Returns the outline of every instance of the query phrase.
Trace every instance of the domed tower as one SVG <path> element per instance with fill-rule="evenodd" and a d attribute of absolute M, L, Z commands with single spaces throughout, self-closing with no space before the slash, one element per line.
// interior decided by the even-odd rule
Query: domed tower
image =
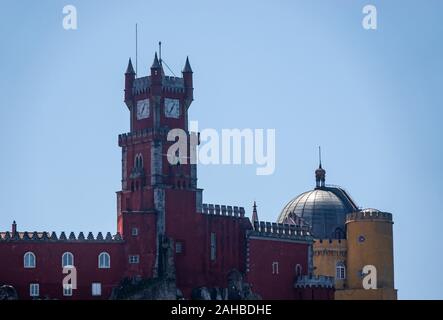
<path fill-rule="evenodd" d="M 336 299 L 397 299 L 397 291 L 394 286 L 393 238 L 393 225 L 392 214 L 374 209 L 366 209 L 346 215 L 347 236 L 347 283 L 346 290 L 336 292 Z M 367 289 L 363 285 L 365 276 L 375 280 L 370 283 L 375 287 Z"/>
<path fill-rule="evenodd" d="M 314 238 L 319 239 L 345 239 L 345 219 L 347 214 L 358 210 L 356 205 L 345 190 L 336 186 L 326 186 L 325 181 L 326 171 L 322 168 L 321 157 L 320 155 L 319 167 L 315 171 L 316 186 L 314 190 L 305 192 L 299 195 L 288 202 L 281 212 L 277 223 L 303 224 L 310 227 Z"/>

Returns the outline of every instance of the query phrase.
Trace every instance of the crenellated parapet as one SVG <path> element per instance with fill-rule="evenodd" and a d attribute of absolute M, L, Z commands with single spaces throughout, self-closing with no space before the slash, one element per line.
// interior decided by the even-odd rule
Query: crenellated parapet
<path fill-rule="evenodd" d="M 304 226 L 297 225 L 291 224 L 275 223 L 259 221 L 255 221 L 253 227 L 255 227 L 247 232 L 249 237 L 253 236 L 258 237 L 275 238 L 293 240 L 304 240 L 313 241 L 313 238 L 308 227 Z"/>
<path fill-rule="evenodd" d="M 108 243 L 123 242 L 122 236 L 118 233 L 112 236 L 110 232 L 107 232 L 105 237 L 100 231 L 96 236 L 90 231 L 87 236 L 81 231 L 77 236 L 73 231 L 67 236 L 65 232 L 61 232 L 58 236 L 55 232 L 18 232 L 12 233 L 8 231 L 6 232 L 0 232 L 0 242 L 14 242 L 18 241 L 35 242 L 85 242 L 104 243 Z"/>
<path fill-rule="evenodd" d="M 334 277 L 319 275 L 315 276 L 315 275 L 308 276 L 310 275 L 302 275 L 304 276 L 299 276 L 295 282 L 294 287 L 297 288 L 334 288 L 335 282 Z"/>
<path fill-rule="evenodd" d="M 162 92 L 184 93 L 186 89 L 184 78 L 177 77 L 171 76 L 166 76 L 166 75 L 162 77 Z M 151 88 L 152 82 L 151 76 L 147 76 L 143 77 L 137 78 L 133 80 L 132 94 L 135 96 L 140 94 L 149 93 Z"/>
<path fill-rule="evenodd" d="M 202 206 L 202 214 L 211 215 L 221 216 L 232 217 L 238 217 L 243 218 L 245 215 L 245 210 L 243 207 L 233 206 L 214 204 L 208 204 L 204 203 Z"/>
<path fill-rule="evenodd" d="M 166 137 L 170 129 L 166 127 L 162 127 L 160 128 L 145 128 L 145 129 L 132 132 L 125 133 L 118 136 L 118 142 L 120 147 L 140 143 L 151 141 L 160 137 Z"/>
<path fill-rule="evenodd" d="M 365 209 L 363 210 L 351 213 L 346 216 L 346 223 L 356 221 L 381 221 L 392 222 L 392 214 L 387 212 L 383 212 L 376 209 Z"/>

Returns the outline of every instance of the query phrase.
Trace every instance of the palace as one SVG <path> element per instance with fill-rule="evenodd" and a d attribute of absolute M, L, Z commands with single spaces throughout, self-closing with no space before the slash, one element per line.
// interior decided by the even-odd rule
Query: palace
<path fill-rule="evenodd" d="M 167 151 L 173 142 L 167 140 L 168 131 L 175 128 L 183 129 L 191 140 L 199 135 L 188 130 L 188 110 L 193 100 L 193 72 L 187 58 L 181 77 L 165 76 L 161 59 L 156 54 L 148 76 L 137 77 L 130 59 L 125 75 L 124 101 L 130 114 L 130 132 L 119 135 L 118 142 L 122 152 L 122 188 L 117 193 L 117 230 L 113 233 L 65 233 L 20 231 L 14 220 L 10 231 L 0 233 L 0 290 L 14 290 L 19 299 L 261 299 L 396 299 L 393 278 L 393 257 L 392 216 L 374 209 L 361 210 L 342 188 L 325 186 L 325 172 L 321 166 L 316 172 L 317 185 L 315 189 L 302 194 L 289 202 L 275 222 L 260 221 L 254 204 L 251 219 L 247 217 L 244 207 L 203 203 L 203 190 L 197 186 L 197 165 L 188 162 L 171 165 L 167 158 Z M 361 269 L 368 264 L 377 267 L 378 289 L 363 290 Z M 76 269 L 76 286 L 63 285 L 63 267 Z"/>

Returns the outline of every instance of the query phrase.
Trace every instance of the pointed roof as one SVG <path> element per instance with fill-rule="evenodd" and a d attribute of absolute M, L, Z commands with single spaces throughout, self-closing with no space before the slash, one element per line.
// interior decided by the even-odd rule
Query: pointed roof
<path fill-rule="evenodd" d="M 185 66 L 182 72 L 185 73 L 191 73 L 193 72 L 189 62 L 189 58 L 187 56 Z"/>
<path fill-rule="evenodd" d="M 254 201 L 253 207 L 252 222 L 257 222 L 259 221 L 258 217 L 257 208 L 256 201 Z"/>
<path fill-rule="evenodd" d="M 132 63 L 131 58 L 129 58 L 128 67 L 127 66 L 126 74 L 135 74 L 135 73 Z"/>
<path fill-rule="evenodd" d="M 153 63 L 151 67 L 151 69 L 160 68 L 161 68 L 161 65 L 158 58 L 157 53 L 156 51 L 155 54 L 155 55 Z"/>

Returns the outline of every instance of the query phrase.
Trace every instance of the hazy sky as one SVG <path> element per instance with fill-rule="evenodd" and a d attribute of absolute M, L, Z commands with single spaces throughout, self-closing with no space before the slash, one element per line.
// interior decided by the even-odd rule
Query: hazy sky
<path fill-rule="evenodd" d="M 204 190 L 204 202 L 245 206 L 249 215 L 253 201 L 257 200 L 260 220 L 275 221 L 281 209 L 290 199 L 314 186 L 314 171 L 317 165 L 317 147 L 321 144 L 328 183 L 344 186 L 361 207 L 372 207 L 394 213 L 396 287 L 400 298 L 443 298 L 443 278 L 438 274 L 443 268 L 441 231 L 443 224 L 442 124 L 443 30 L 442 24 L 443 1 L 288 1 L 75 1 L 2 1 L 0 5 L 0 140 L 2 156 L 0 160 L 0 230 L 9 230 L 15 218 L 20 230 L 77 231 L 116 231 L 116 191 L 120 189 L 121 169 L 121 152 L 117 144 L 117 134 L 128 131 L 129 119 L 123 96 L 124 73 L 129 57 L 135 55 L 134 24 L 139 23 L 139 76 L 147 75 L 159 40 L 163 41 L 163 59 L 179 75 L 188 54 L 194 73 L 195 100 L 190 109 L 190 119 L 199 121 L 200 128 L 272 128 L 276 130 L 276 172 L 270 176 L 255 176 L 255 166 L 199 166 L 199 184 Z M 370 3 L 378 8 L 378 30 L 369 31 L 362 28 L 362 7 Z M 67 4 L 74 4 L 78 11 L 78 30 L 65 31 L 62 26 L 62 7 Z"/>

